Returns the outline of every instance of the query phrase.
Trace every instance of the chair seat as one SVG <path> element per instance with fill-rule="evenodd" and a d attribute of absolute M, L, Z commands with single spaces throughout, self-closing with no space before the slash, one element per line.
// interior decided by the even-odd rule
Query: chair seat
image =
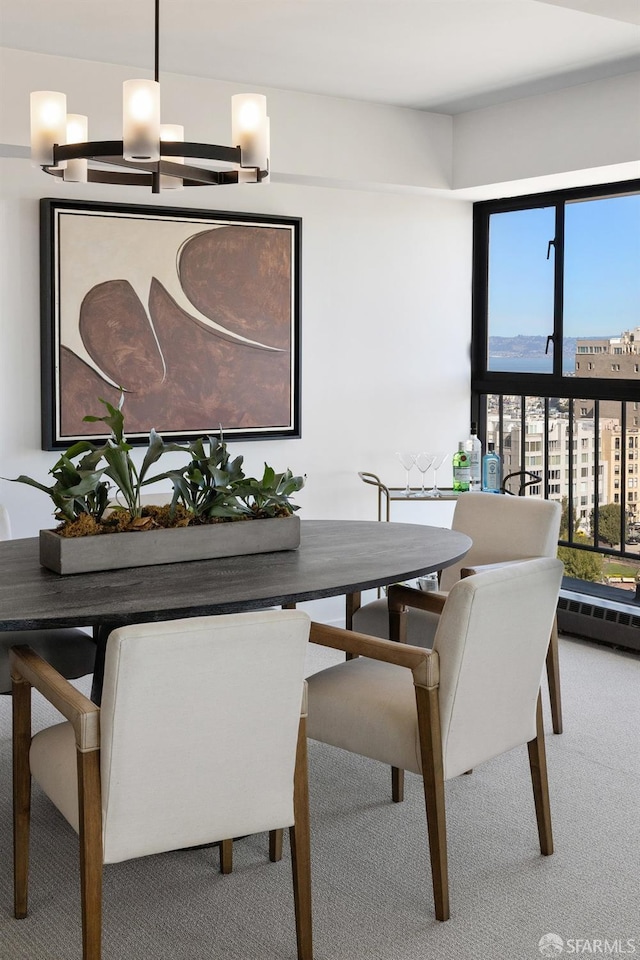
<path fill-rule="evenodd" d="M 78 678 L 92 673 L 94 669 L 96 645 L 91 636 L 79 628 L 60 628 L 48 630 L 18 631 L 0 632 L 0 694 L 7 694 L 11 692 L 11 679 L 9 666 L 8 651 L 12 646 L 27 644 L 55 668 L 60 673 L 68 679 Z"/>
<path fill-rule="evenodd" d="M 357 632 L 384 639 L 389 638 L 389 617 L 387 599 L 379 599 L 371 602 L 361 607 L 353 614 L 352 629 Z M 439 620 L 439 615 L 427 611 L 423 611 L 409 606 L 407 613 L 407 635 L 406 640 L 410 644 L 431 649 Z"/>
<path fill-rule="evenodd" d="M 415 695 L 412 674 L 403 667 L 372 660 L 365 657 L 359 657 L 326 669 L 308 678 L 308 710 L 307 733 L 309 737 L 376 760 L 421 774 L 422 770 Z"/>

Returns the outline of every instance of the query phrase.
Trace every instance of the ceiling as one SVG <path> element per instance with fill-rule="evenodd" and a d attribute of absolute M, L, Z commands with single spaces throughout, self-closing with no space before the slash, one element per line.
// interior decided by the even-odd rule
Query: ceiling
<path fill-rule="evenodd" d="M 640 70 L 640 0 L 221 0 L 161 0 L 160 71 L 186 74 L 235 82 L 396 105 L 449 114 L 454 114 L 589 81 Z M 153 1 L 143 0 L 0 0 L 0 42 L 2 46 L 74 58 L 130 65 L 149 74 L 153 69 Z"/>

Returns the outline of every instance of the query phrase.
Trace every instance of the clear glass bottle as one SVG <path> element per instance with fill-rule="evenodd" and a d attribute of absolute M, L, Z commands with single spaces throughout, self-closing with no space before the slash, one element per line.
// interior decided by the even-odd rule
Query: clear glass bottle
<path fill-rule="evenodd" d="M 460 441 L 458 447 L 458 451 L 454 454 L 452 462 L 453 474 L 453 488 L 454 492 L 464 492 L 469 490 L 470 484 L 470 464 L 465 441 Z"/>
<path fill-rule="evenodd" d="M 495 452 L 495 444 L 492 442 L 488 442 L 488 451 L 484 456 L 482 460 L 482 490 L 485 492 L 500 493 L 501 489 L 502 476 L 501 459 L 499 455 Z"/>
<path fill-rule="evenodd" d="M 471 425 L 470 436 L 465 445 L 469 459 L 470 473 L 470 489 L 478 491 L 481 489 L 482 471 L 482 445 L 477 435 L 477 423 L 472 421 Z"/>

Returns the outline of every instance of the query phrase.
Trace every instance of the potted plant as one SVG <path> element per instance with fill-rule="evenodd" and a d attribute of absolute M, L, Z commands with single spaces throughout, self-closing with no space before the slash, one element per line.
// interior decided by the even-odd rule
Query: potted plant
<path fill-rule="evenodd" d="M 287 470 L 279 474 L 266 464 L 261 480 L 243 475 L 241 455 L 232 460 L 221 432 L 220 437 L 206 436 L 185 445 L 164 442 L 161 436 L 152 429 L 140 469 L 135 466 L 125 434 L 121 400 L 117 408 L 101 399 L 108 411 L 104 417 L 86 416 L 85 421 L 106 423 L 111 435 L 101 447 L 87 441 L 79 441 L 66 450 L 49 472 L 55 481 L 50 487 L 24 475 L 14 479 L 48 493 L 54 505 L 58 529 L 40 531 L 40 563 L 59 573 L 74 573 L 292 549 L 300 544 L 300 527 L 291 496 L 303 487 L 305 479 Z M 143 503 L 142 490 L 146 485 L 165 479 L 170 481 L 174 490 L 170 504 L 156 505 Z M 183 466 L 149 477 L 150 468 L 168 451 L 185 453 L 189 457 Z M 253 525 L 233 521 L 261 520 Z"/>

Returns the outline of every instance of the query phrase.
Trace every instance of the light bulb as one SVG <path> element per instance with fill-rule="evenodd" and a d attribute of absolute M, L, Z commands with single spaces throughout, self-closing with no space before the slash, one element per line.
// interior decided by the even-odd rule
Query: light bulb
<path fill-rule="evenodd" d="M 66 140 L 67 144 L 84 143 L 88 141 L 88 119 L 86 116 L 74 114 L 68 114 L 66 120 Z M 68 160 L 63 176 L 65 181 L 86 183 L 88 179 L 88 163 L 86 159 L 79 158 L 79 159 Z"/>
<path fill-rule="evenodd" d="M 160 86 L 158 82 L 149 80 L 128 80 L 123 83 L 123 155 L 126 160 L 156 161 L 160 159 L 159 145 L 160 137 Z"/>
<path fill-rule="evenodd" d="M 54 165 L 53 149 L 54 144 L 61 145 L 65 143 L 66 135 L 66 95 L 60 92 L 48 91 L 33 91 L 30 98 L 31 110 L 31 158 L 34 166 Z M 61 162 L 60 167 L 64 168 L 66 164 Z"/>
<path fill-rule="evenodd" d="M 241 148 L 241 163 L 243 167 L 256 167 L 261 170 L 267 169 L 268 151 L 268 142 L 266 107 L 266 97 L 258 94 L 237 94 L 232 97 L 232 136 L 233 144 Z"/>

